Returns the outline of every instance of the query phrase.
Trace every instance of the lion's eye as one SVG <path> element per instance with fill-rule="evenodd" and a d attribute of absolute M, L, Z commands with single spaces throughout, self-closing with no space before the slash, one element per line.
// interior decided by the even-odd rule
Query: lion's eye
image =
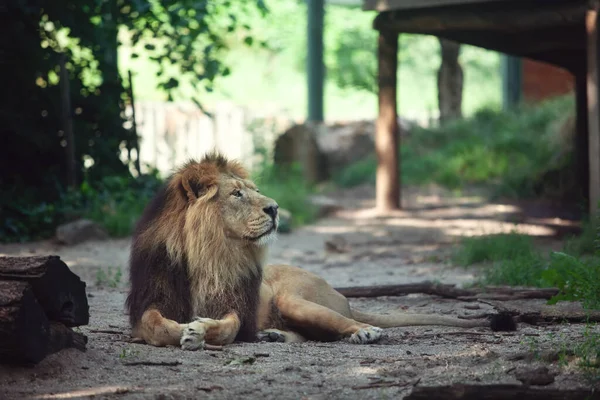
<path fill-rule="evenodd" d="M 241 198 L 242 196 L 242 192 L 240 190 L 236 190 L 232 192 L 232 195 L 236 197 Z"/>
<path fill-rule="evenodd" d="M 260 193 L 260 190 L 258 189 L 255 190 L 257 191 L 255 192 Z"/>

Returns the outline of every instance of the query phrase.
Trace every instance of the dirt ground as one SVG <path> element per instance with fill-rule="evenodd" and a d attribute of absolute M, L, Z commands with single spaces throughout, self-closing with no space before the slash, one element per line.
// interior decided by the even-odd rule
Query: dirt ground
<path fill-rule="evenodd" d="M 0 255 L 57 254 L 87 283 L 91 317 L 89 325 L 79 328 L 89 339 L 86 353 L 71 348 L 49 356 L 34 368 L 0 368 L 0 399 L 69 398 L 177 399 L 181 398 L 342 399 L 404 398 L 414 386 L 448 385 L 454 383 L 485 384 L 520 384 L 516 377 L 521 370 L 546 365 L 554 379 L 545 388 L 588 388 L 592 385 L 572 362 L 559 363 L 555 352 L 582 339 L 584 328 L 583 324 L 564 324 L 541 327 L 520 323 L 516 332 L 495 333 L 482 329 L 465 330 L 447 327 L 415 327 L 386 329 L 381 342 L 369 345 L 354 345 L 347 342 L 288 344 L 233 344 L 220 351 L 185 352 L 177 348 L 158 348 L 129 342 L 130 331 L 124 309 L 126 293 L 129 239 L 85 243 L 71 247 L 59 246 L 50 241 L 0 246 Z M 482 201 L 476 194 L 455 196 L 435 188 L 406 191 L 403 195 L 404 211 L 378 218 L 373 212 L 372 187 L 367 186 L 334 194 L 343 208 L 333 215 L 279 237 L 272 247 L 269 261 L 299 265 L 324 277 L 335 287 L 383 284 L 398 284 L 430 280 L 462 285 L 473 281 L 476 269 L 453 268 L 448 260 L 460 237 L 516 230 L 536 236 L 541 247 L 559 249 L 561 235 L 578 227 L 568 214 L 544 204 L 492 204 Z M 352 305 L 361 309 L 380 312 L 399 310 L 406 312 L 435 313 L 464 316 L 488 312 L 493 308 L 485 303 L 450 300 L 427 295 L 350 300 Z M 544 301 L 531 300 L 538 305 Z"/>

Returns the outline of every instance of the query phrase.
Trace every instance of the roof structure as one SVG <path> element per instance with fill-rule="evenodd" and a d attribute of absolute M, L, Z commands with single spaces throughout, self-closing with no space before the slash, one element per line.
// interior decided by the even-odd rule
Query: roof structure
<path fill-rule="evenodd" d="M 559 66 L 571 72 L 576 78 L 577 118 L 576 159 L 583 197 L 588 199 L 590 213 L 595 213 L 600 199 L 600 93 L 598 86 L 600 59 L 599 16 L 600 0 L 363 0 L 363 10 L 378 12 L 372 26 L 380 32 L 378 57 L 379 67 L 379 113 L 377 137 L 380 143 L 377 147 L 379 159 L 388 163 L 378 167 L 378 185 L 392 187 L 391 191 L 377 188 L 377 193 L 388 195 L 388 200 L 378 199 L 383 208 L 393 208 L 400 205 L 400 198 L 394 196 L 393 180 L 397 178 L 395 149 L 387 149 L 385 143 L 395 143 L 393 136 L 397 133 L 391 122 L 396 115 L 396 77 L 389 71 L 397 65 L 395 49 L 398 35 L 402 33 L 427 34 L 516 56 L 525 57 Z"/>

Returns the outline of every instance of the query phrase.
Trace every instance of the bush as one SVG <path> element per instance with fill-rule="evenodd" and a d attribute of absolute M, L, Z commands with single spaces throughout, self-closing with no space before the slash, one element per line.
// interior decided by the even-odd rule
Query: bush
<path fill-rule="evenodd" d="M 77 190 L 70 190 L 62 194 L 59 200 L 54 203 L 37 202 L 33 195 L 34 191 L 24 193 L 15 200 L 4 202 L 9 205 L 3 207 L 2 212 L 6 215 L 4 224 L 0 229 L 0 241 L 4 242 L 37 240 L 52 236 L 56 227 L 62 223 L 79 218 L 87 218 L 97 222 L 103 226 L 111 236 L 120 237 L 129 235 L 143 210 L 162 182 L 156 172 L 136 178 L 129 176 L 110 176 L 103 178 L 92 186 L 86 179 Z"/>
<path fill-rule="evenodd" d="M 155 173 L 134 178 L 129 176 L 123 177 L 116 176 L 103 178 L 96 187 L 92 187 L 84 181 L 79 191 L 74 193 L 70 193 L 65 197 L 64 212 L 69 218 L 84 217 L 97 222 L 103 226 L 112 237 L 123 237 L 132 233 L 135 224 L 141 215 L 145 207 L 154 195 L 162 183 L 155 171 Z"/>

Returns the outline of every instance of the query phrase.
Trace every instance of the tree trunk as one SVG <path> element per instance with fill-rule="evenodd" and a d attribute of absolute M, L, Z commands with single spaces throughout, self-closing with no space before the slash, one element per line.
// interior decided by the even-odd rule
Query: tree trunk
<path fill-rule="evenodd" d="M 89 321 L 89 307 L 85 289 L 86 284 L 75 274 L 67 266 L 58 256 L 37 256 L 33 257 L 0 257 L 0 281 L 23 281 L 29 283 L 36 298 L 49 320 L 60 322 L 70 327 L 74 326 L 87 325 Z"/>
<path fill-rule="evenodd" d="M 438 73 L 438 91 L 439 117 L 441 123 L 462 117 L 463 71 L 459 63 L 460 44 L 443 38 L 439 38 L 441 53 L 441 64 Z"/>

